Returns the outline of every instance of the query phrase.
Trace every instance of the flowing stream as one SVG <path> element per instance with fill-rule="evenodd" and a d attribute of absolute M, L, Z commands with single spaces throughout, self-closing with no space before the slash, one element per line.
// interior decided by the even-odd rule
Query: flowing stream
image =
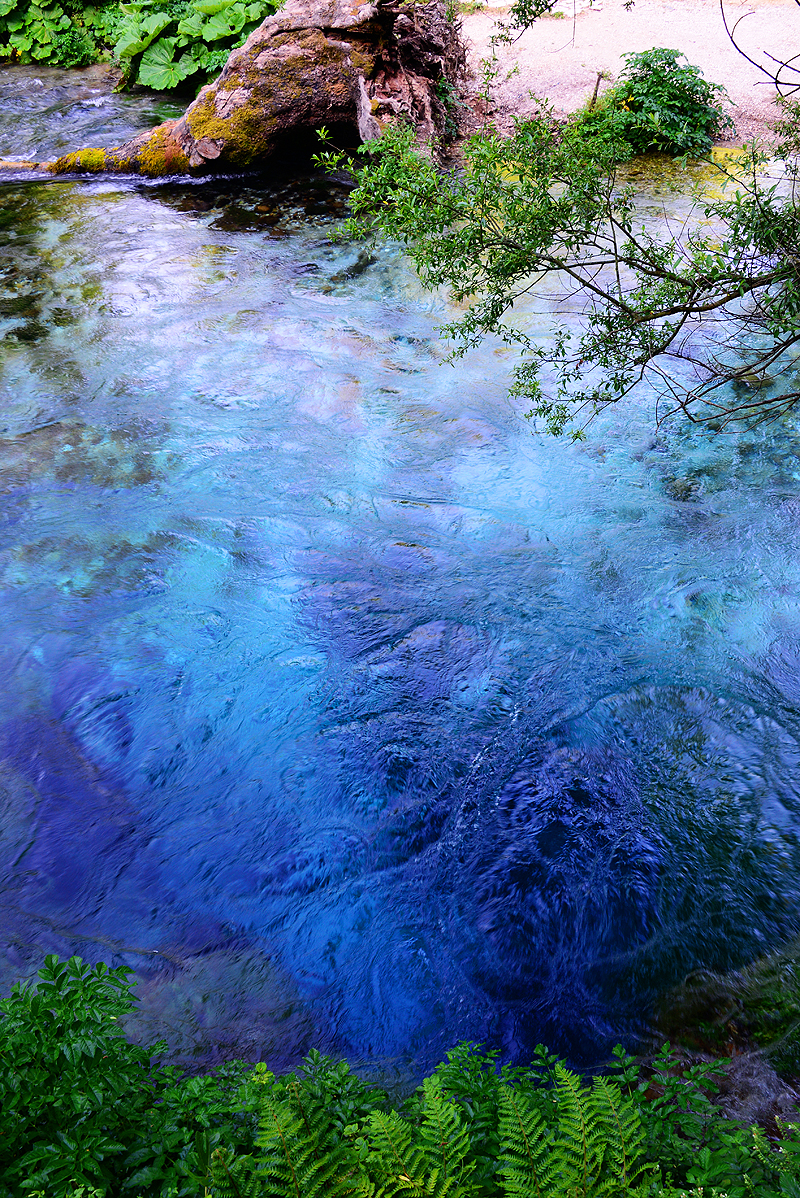
<path fill-rule="evenodd" d="M 444 297 L 425 295 L 399 252 L 332 241 L 346 198 L 331 182 L 301 174 L 198 184 L 5 180 L 0 186 L 0 626 L 0 981 L 33 974 L 47 951 L 133 967 L 142 1001 L 138 1035 L 165 1035 L 178 1059 L 200 1063 L 241 1054 L 285 1066 L 315 1045 L 385 1069 L 422 1070 L 459 1039 L 483 1040 L 522 1061 L 539 1040 L 585 1064 L 644 1034 L 657 996 L 695 968 L 728 968 L 780 944 L 797 931 L 800 896 L 800 424 L 794 419 L 752 432 L 710 438 L 678 423 L 656 432 L 647 390 L 573 444 L 538 435 L 506 395 L 509 358 L 490 343 L 452 367 L 435 329 L 449 311 Z M 100 75 L 15 68 L 0 72 L 0 155 L 44 157 L 73 146 L 118 141 L 170 112 L 154 98 L 111 98 Z M 651 204 L 681 202 L 665 184 Z"/>

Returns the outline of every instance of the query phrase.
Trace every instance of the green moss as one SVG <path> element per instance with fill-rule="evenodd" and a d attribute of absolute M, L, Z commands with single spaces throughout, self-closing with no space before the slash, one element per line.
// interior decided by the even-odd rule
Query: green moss
<path fill-rule="evenodd" d="M 223 142 L 223 155 L 226 162 L 238 166 L 246 166 L 268 151 L 271 139 L 270 134 L 276 122 L 259 116 L 250 103 L 235 110 L 227 117 L 221 118 L 214 112 L 213 101 L 192 113 L 187 122 L 193 137 L 198 141 L 205 137 Z"/>
<path fill-rule="evenodd" d="M 136 156 L 136 161 L 140 174 L 149 177 L 160 177 L 168 175 L 191 173 L 188 159 L 171 135 L 172 124 L 155 127 L 149 138 L 143 143 Z"/>
<path fill-rule="evenodd" d="M 172 122 L 154 128 L 149 136 L 137 143 L 116 149 L 84 149 L 62 156 L 47 168 L 54 174 L 74 174 L 136 172 L 149 177 L 161 177 L 166 175 L 190 173 L 189 161 L 177 143 L 170 135 L 173 126 Z"/>
<path fill-rule="evenodd" d="M 271 47 L 297 50 L 285 58 L 273 57 L 266 71 L 255 64 L 262 47 L 239 61 L 227 76 L 224 92 L 214 89 L 199 98 L 186 114 L 186 123 L 195 142 L 207 137 L 221 145 L 220 165 L 247 167 L 269 155 L 276 134 L 280 131 L 287 108 L 307 109 L 312 114 L 319 103 L 320 88 L 324 80 L 332 109 L 346 110 L 351 104 L 354 66 L 368 75 L 374 70 L 374 56 L 359 49 L 349 54 L 353 65 L 347 62 L 348 52 L 333 46 L 315 29 L 299 33 L 289 33 L 272 39 Z M 55 174 L 135 171 L 148 177 L 196 173 L 172 133 L 174 122 L 169 122 L 120 150 L 82 150 L 59 158 L 50 168 Z M 218 115 L 215 102 L 219 96 L 242 88 L 248 99 L 225 116 Z"/>
<path fill-rule="evenodd" d="M 362 50 L 353 49 L 350 55 L 350 58 L 354 68 L 362 73 L 365 78 L 371 78 L 374 71 L 376 59 L 376 55 Z"/>
<path fill-rule="evenodd" d="M 313 51 L 311 58 L 301 52 L 284 59 L 273 59 L 266 71 L 255 64 L 260 48 L 226 77 L 225 93 L 242 88 L 248 92 L 248 100 L 225 116 L 218 115 L 214 99 L 222 93 L 215 91 L 197 101 L 186 117 L 193 138 L 198 141 L 204 137 L 223 143 L 222 156 L 228 165 L 249 166 L 270 152 L 275 134 L 281 127 L 280 117 L 271 115 L 276 99 L 283 112 L 289 106 L 308 104 L 313 107 L 317 103 L 321 77 L 327 72 L 333 105 L 350 103 L 351 85 L 348 77 L 353 69 L 345 66 L 345 55 L 341 49 L 330 46 L 320 34 L 310 31 L 305 35 L 289 34 L 273 39 L 271 46 L 296 46 Z M 372 59 L 363 54 L 364 61 L 372 65 Z M 341 98 L 336 96 L 337 89 L 341 89 Z"/>
<path fill-rule="evenodd" d="M 50 170 L 55 174 L 78 173 L 99 173 L 107 169 L 107 151 L 95 148 L 76 151 L 61 157 L 51 164 Z"/>

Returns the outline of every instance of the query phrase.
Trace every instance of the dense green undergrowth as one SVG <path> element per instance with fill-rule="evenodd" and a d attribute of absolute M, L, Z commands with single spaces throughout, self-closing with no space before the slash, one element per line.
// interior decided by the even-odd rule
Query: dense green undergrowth
<path fill-rule="evenodd" d="M 75 0 L 0 0 L 0 60 L 65 67 L 84 66 L 111 58 L 122 70 L 120 89 L 138 84 L 159 90 L 195 89 L 220 72 L 232 49 L 242 44 L 250 32 L 279 7 L 279 0 L 134 0 L 130 3 L 112 0 L 87 5 Z"/>
<path fill-rule="evenodd" d="M 714 138 L 734 131 L 733 123 L 721 104 L 728 98 L 724 87 L 705 80 L 699 68 L 688 63 L 682 53 L 673 49 L 655 48 L 645 52 L 623 54 L 624 68 L 616 84 L 605 92 L 598 101 L 592 100 L 578 116 L 579 125 L 588 137 L 604 139 L 610 144 L 625 147 L 629 155 L 658 152 L 696 157 L 705 153 L 711 148 Z"/>
<path fill-rule="evenodd" d="M 618 1048 L 606 1076 L 584 1080 L 541 1047 L 527 1068 L 500 1067 L 495 1053 L 462 1043 L 403 1101 L 353 1075 L 346 1064 L 312 1052 L 297 1072 L 277 1078 L 265 1065 L 236 1061 L 200 1077 L 187 1078 L 159 1062 L 164 1044 L 144 1048 L 128 1043 L 119 1024 L 135 1003 L 126 971 L 47 957 L 36 984 L 18 983 L 0 1006 L 0 1193 L 6 1198 L 27 1194 L 50 1198 L 105 1198 L 112 1195 L 223 1198 L 396 1198 L 616 1198 L 672 1198 L 689 1193 L 734 1198 L 800 1198 L 800 1135 L 781 1124 L 771 1140 L 758 1128 L 741 1128 L 726 1119 L 714 1102 L 719 1065 L 680 1066 L 666 1047 L 647 1072 Z"/>

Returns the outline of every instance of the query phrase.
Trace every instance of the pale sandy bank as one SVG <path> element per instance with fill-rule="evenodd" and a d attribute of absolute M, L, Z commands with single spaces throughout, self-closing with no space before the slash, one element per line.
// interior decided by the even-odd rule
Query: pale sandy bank
<path fill-rule="evenodd" d="M 560 11 L 566 15 L 542 17 L 511 49 L 502 49 L 498 62 L 505 73 L 516 65 L 519 72 L 499 83 L 494 94 L 498 115 L 505 124 L 512 113 L 522 115 L 531 108 L 530 92 L 549 99 L 559 114 L 576 110 L 593 91 L 598 72 L 606 71 L 615 79 L 623 67 L 622 53 L 661 47 L 677 48 L 713 82 L 724 84 L 732 100 L 731 113 L 737 127 L 736 142 L 767 133 L 775 114 L 774 89 L 731 45 L 724 28 L 718 0 L 638 0 L 628 11 L 623 0 L 602 0 L 589 6 L 585 0 L 561 0 Z M 753 0 L 750 4 L 727 0 L 726 8 L 729 24 L 748 14 L 738 27 L 737 40 L 751 54 L 764 63 L 764 50 L 786 59 L 800 51 L 800 8 L 794 0 Z M 496 19 L 508 10 L 493 3 L 480 11 L 463 14 L 463 32 L 474 70 L 487 53 Z"/>

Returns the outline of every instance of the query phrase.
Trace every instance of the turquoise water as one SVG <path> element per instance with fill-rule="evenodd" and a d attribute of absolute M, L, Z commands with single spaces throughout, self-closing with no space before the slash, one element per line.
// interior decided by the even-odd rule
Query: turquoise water
<path fill-rule="evenodd" d="M 400 254 L 331 241 L 345 196 L 325 180 L 301 175 L 154 187 L 123 181 L 3 183 L 0 195 L 2 366 L 0 372 L 0 878 L 3 918 L 2 979 L 32 974 L 46 951 L 130 964 L 140 983 L 139 1035 L 165 1035 L 179 1059 L 205 1061 L 241 1053 L 285 1065 L 315 1045 L 388 1068 L 421 1069 L 461 1037 L 487 1041 L 520 1060 L 542 1039 L 580 1063 L 599 1060 L 618 1039 L 636 1043 L 661 992 L 696 967 L 725 968 L 782 942 L 799 926 L 800 430 L 795 421 L 712 440 L 679 424 L 656 432 L 648 393 L 595 424 L 579 446 L 538 435 L 506 396 L 508 357 L 489 343 L 452 368 L 435 330 L 448 311 L 444 298 L 423 293 Z M 148 124 L 153 102 L 138 97 L 108 115 L 101 133 Z M 18 112 L 1 130 L 6 155 L 28 127 Z"/>

